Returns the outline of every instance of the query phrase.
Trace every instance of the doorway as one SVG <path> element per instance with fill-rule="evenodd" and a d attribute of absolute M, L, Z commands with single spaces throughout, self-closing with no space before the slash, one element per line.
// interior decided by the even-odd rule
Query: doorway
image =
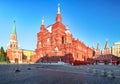
<path fill-rule="evenodd" d="M 15 58 L 15 63 L 18 64 L 18 58 Z"/>
<path fill-rule="evenodd" d="M 104 64 L 107 65 L 110 63 L 106 60 L 104 60 Z"/>

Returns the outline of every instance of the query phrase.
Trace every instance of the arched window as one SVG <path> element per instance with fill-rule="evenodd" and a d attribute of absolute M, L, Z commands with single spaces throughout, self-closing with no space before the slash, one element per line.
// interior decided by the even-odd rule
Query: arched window
<path fill-rule="evenodd" d="M 12 44 L 10 44 L 10 48 L 12 48 Z"/>
<path fill-rule="evenodd" d="M 62 36 L 62 44 L 64 44 L 64 36 Z"/>
<path fill-rule="evenodd" d="M 77 58 L 79 58 L 78 53 L 77 54 Z"/>

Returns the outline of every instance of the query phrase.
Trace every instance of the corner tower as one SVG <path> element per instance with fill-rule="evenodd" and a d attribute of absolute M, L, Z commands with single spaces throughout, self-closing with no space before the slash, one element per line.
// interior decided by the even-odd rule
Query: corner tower
<path fill-rule="evenodd" d="M 14 49 L 18 49 L 18 44 L 17 37 L 16 26 L 16 22 L 14 21 L 12 32 L 10 36 L 10 41 L 8 46 L 7 47 L 7 48 Z"/>
<path fill-rule="evenodd" d="M 19 49 L 18 46 L 17 34 L 16 29 L 16 22 L 14 21 L 12 32 L 10 35 L 10 40 L 7 46 L 7 51 L 6 49 L 7 56 L 9 59 L 10 63 L 22 63 L 22 50 Z"/>
<path fill-rule="evenodd" d="M 60 4 L 58 4 L 57 14 L 56 17 L 56 21 L 52 26 L 52 45 L 56 45 L 56 48 L 58 45 L 65 44 L 65 34 L 66 28 L 64 24 L 63 25 L 62 20 L 60 8 Z M 59 48 L 58 47 L 58 49 L 59 49 Z"/>
<path fill-rule="evenodd" d="M 101 50 L 99 42 L 97 45 L 97 50 L 96 48 L 95 55 L 97 56 L 101 55 Z"/>
<path fill-rule="evenodd" d="M 106 42 L 104 50 L 104 55 L 107 54 L 111 54 L 108 42 L 108 40 L 106 40 Z"/>

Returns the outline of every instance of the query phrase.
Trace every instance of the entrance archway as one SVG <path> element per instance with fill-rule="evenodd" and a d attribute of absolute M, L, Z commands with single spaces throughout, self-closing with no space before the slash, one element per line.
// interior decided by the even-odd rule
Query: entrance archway
<path fill-rule="evenodd" d="M 15 63 L 18 63 L 18 58 L 15 58 Z"/>

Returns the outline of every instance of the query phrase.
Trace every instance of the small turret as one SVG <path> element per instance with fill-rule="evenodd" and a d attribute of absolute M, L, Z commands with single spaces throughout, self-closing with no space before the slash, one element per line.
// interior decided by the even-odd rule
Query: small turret
<path fill-rule="evenodd" d="M 108 40 L 106 40 L 105 48 L 103 49 L 109 49 L 109 47 Z"/>
<path fill-rule="evenodd" d="M 45 28 L 44 23 L 44 17 L 42 17 L 42 21 L 40 29 L 42 32 Z"/>
<path fill-rule="evenodd" d="M 100 44 L 98 42 L 97 47 L 96 51 L 97 50 L 100 50 Z"/>
<path fill-rule="evenodd" d="M 97 56 L 100 56 L 101 54 L 101 50 L 100 45 L 101 44 L 97 43 L 97 48 L 95 52 L 96 57 Z"/>
<path fill-rule="evenodd" d="M 104 50 L 104 55 L 107 54 L 111 54 L 110 48 L 109 47 L 108 40 L 106 40 L 106 42 Z"/>

